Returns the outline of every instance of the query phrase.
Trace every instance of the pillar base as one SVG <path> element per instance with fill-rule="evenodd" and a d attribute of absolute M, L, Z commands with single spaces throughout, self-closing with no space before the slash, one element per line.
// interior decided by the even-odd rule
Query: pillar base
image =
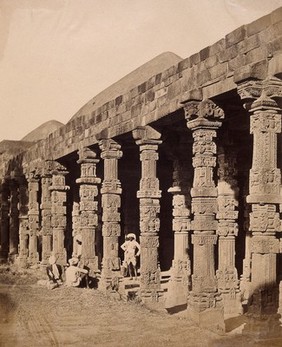
<path fill-rule="evenodd" d="M 122 286 L 120 285 L 121 281 L 122 283 L 123 277 L 120 272 L 121 271 L 112 272 L 110 271 L 106 273 L 108 274 L 103 273 L 103 269 L 102 272 L 101 277 L 98 284 L 98 289 L 103 292 L 106 292 L 110 291 L 114 292 L 118 292 L 120 291 Z"/>
<path fill-rule="evenodd" d="M 165 308 L 168 309 L 175 307 L 177 307 L 187 305 L 188 293 L 188 284 L 184 282 L 180 279 L 172 278 L 168 284 L 168 290 L 166 294 L 165 295 Z"/>
<path fill-rule="evenodd" d="M 8 256 L 8 262 L 11 263 L 15 263 L 16 260 L 18 255 L 17 253 L 9 253 Z"/>
<path fill-rule="evenodd" d="M 90 269 L 89 272 L 90 277 L 92 275 L 90 274 L 95 275 L 98 271 L 99 273 L 98 262 L 98 258 L 96 255 L 95 257 L 89 258 L 86 259 L 82 257 L 81 262 L 81 264 Z"/>
<path fill-rule="evenodd" d="M 222 299 L 219 293 L 196 293 L 190 292 L 188 300 L 187 317 L 200 327 L 221 334 L 225 333 L 224 312 L 222 303 Z"/>
<path fill-rule="evenodd" d="M 164 291 L 161 289 L 157 289 L 155 290 L 140 290 L 140 298 L 144 305 L 148 308 L 152 310 L 162 310 L 165 308 L 165 304 Z"/>
<path fill-rule="evenodd" d="M 233 293 L 231 292 L 221 292 L 222 299 L 223 301 L 224 313 L 224 317 L 225 319 L 238 316 L 243 314 L 243 309 L 241 301 L 241 296 L 239 291 L 237 291 Z"/>
<path fill-rule="evenodd" d="M 28 263 L 27 256 L 22 256 L 20 255 L 16 258 L 15 263 L 15 264 L 19 266 L 21 268 L 26 268 L 28 267 Z"/>
<path fill-rule="evenodd" d="M 33 266 L 39 264 L 39 257 L 38 253 L 34 254 L 33 256 L 29 256 L 27 259 L 27 262 L 28 266 Z"/>

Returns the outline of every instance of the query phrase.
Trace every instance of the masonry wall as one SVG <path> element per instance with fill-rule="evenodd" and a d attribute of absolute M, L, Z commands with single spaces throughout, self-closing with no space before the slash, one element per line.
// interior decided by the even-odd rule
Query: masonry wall
<path fill-rule="evenodd" d="M 182 103 L 191 90 L 202 88 L 204 98 L 212 97 L 236 88 L 235 80 L 251 76 L 255 78 L 265 78 L 268 72 L 273 75 L 282 70 L 282 7 L 250 24 L 242 26 L 227 35 L 221 40 L 173 66 L 162 73 L 153 76 L 141 85 L 135 87 L 127 94 L 119 96 L 115 100 L 111 100 L 98 109 L 94 109 L 80 117 L 76 117 L 67 124 L 36 145 L 26 153 L 26 160 L 29 161 L 39 157 L 54 159 L 61 157 L 78 149 L 78 144 L 88 146 L 97 142 L 95 135 L 103 130 L 108 128 L 108 136 L 113 137 L 131 131 L 139 125 L 146 125 L 177 110 L 182 107 Z M 84 112 L 82 107 L 80 114 Z"/>

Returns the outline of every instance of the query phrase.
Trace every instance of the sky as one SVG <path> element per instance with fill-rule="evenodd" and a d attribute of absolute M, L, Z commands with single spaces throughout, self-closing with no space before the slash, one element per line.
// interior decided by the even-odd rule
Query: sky
<path fill-rule="evenodd" d="M 214 43 L 239 26 L 249 23 L 281 6 L 282 0 L 64 0 L 0 0 L 0 139 L 19 140 L 46 121 L 57 120 L 65 124 L 87 101 L 124 76 L 161 53 L 169 51 L 185 58 Z"/>

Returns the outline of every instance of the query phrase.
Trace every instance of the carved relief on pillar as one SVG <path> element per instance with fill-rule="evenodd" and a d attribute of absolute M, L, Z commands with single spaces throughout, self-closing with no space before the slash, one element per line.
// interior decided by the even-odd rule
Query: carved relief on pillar
<path fill-rule="evenodd" d="M 100 139 L 99 144 L 101 151 L 101 157 L 104 163 L 104 178 L 101 191 L 102 197 L 102 218 L 103 224 L 102 228 L 103 242 L 103 254 L 102 281 L 101 286 L 106 287 L 114 277 L 118 276 L 121 274 L 116 272 L 120 270 L 121 261 L 118 255 L 119 247 L 119 236 L 121 235 L 120 218 L 121 196 L 122 189 L 121 188 L 121 184 L 118 178 L 118 161 L 122 156 L 121 146 L 117 142 L 112 139 Z"/>
<path fill-rule="evenodd" d="M 275 233 L 281 231 L 281 226 L 279 214 L 277 211 L 277 206 L 273 204 L 259 205 L 254 204 L 252 207 L 252 211 L 250 215 L 250 230 L 254 233 L 261 233 L 266 235 L 269 234 L 275 235 Z"/>
<path fill-rule="evenodd" d="M 161 191 L 159 189 L 159 182 L 156 173 L 156 163 L 158 159 L 158 147 L 162 142 L 160 139 L 161 135 L 157 131 L 147 125 L 146 127 L 139 127 L 133 131 L 133 137 L 139 147 L 140 152 L 141 170 L 141 176 L 139 190 L 137 194 L 140 206 L 140 228 L 141 234 L 140 238 L 141 252 L 140 262 L 141 282 L 140 288 L 142 300 L 158 301 L 159 296 L 162 296 L 160 285 L 160 271 L 158 261 L 158 245 L 159 247 L 158 235 L 160 224 L 159 216 Z"/>
<path fill-rule="evenodd" d="M 80 185 L 79 192 L 80 199 L 79 206 L 79 216 L 75 219 L 80 222 L 79 230 L 81 234 L 81 240 L 82 244 L 81 249 L 81 258 L 84 264 L 86 265 L 94 272 L 98 270 L 98 259 L 95 248 L 95 237 L 98 224 L 98 201 L 95 201 L 98 195 L 98 184 L 100 183 L 100 179 L 96 175 L 96 166 L 99 161 L 96 157 L 96 153 L 88 148 L 85 147 L 79 150 L 79 159 L 77 162 L 81 168 L 81 177 L 75 181 Z"/>
<path fill-rule="evenodd" d="M 59 262 L 66 263 L 66 250 L 64 246 L 66 224 L 66 207 L 67 195 L 66 193 L 69 188 L 65 182 L 65 176 L 69 173 L 64 166 L 56 162 L 53 163 L 54 166 L 52 172 L 52 183 L 49 189 L 51 193 L 51 224 L 53 231 L 53 248 L 52 253 L 57 257 Z"/>
<path fill-rule="evenodd" d="M 188 305 L 192 316 L 196 312 L 202 312 L 209 308 L 218 308 L 220 300 L 220 296 L 217 290 L 217 286 L 215 274 L 214 251 L 214 246 L 217 240 L 215 233 L 217 229 L 217 222 L 215 218 L 217 211 L 217 191 L 213 177 L 216 164 L 216 145 L 213 139 L 217 136 L 216 130 L 222 125 L 221 121 L 224 117 L 224 112 L 212 100 L 192 100 L 184 103 L 184 109 L 187 122 L 187 127 L 192 130 L 194 142 L 193 145 L 193 159 L 192 164 L 194 168 L 194 176 L 193 187 L 191 190 L 193 219 L 191 223 L 191 229 L 195 231 L 192 237 L 193 249 L 193 260 L 192 291 L 189 295 Z"/>
<path fill-rule="evenodd" d="M 187 167 L 186 163 L 175 158 L 173 163 L 174 167 L 173 176 L 173 186 L 167 191 L 173 194 L 173 199 L 172 201 L 173 209 L 172 213 L 173 217 L 173 223 L 172 227 L 174 232 L 174 257 L 172 271 L 171 281 L 181 282 L 185 285 L 184 291 L 186 295 L 185 298 L 186 300 L 188 288 L 190 282 L 191 268 L 190 259 L 188 254 L 189 244 L 189 238 L 188 233 L 191 228 L 191 221 L 190 217 L 191 209 L 191 198 L 190 194 L 192 173 Z"/>
<path fill-rule="evenodd" d="M 52 163 L 51 161 L 46 161 L 44 167 L 42 171 L 41 182 L 41 190 L 42 188 L 41 197 L 41 206 L 40 204 L 42 219 L 42 226 L 41 230 L 42 236 L 42 264 L 47 264 L 50 256 L 52 252 L 52 224 L 51 220 L 52 216 L 52 207 L 51 192 L 50 188 L 52 184 L 52 175 L 51 171 Z"/>
<path fill-rule="evenodd" d="M 27 182 L 24 176 L 20 176 L 16 179 L 18 180 L 19 188 L 19 240 L 18 251 L 19 257 L 18 255 L 17 261 L 21 267 L 26 267 L 27 263 L 29 243 L 29 233 L 28 210 L 28 189 Z"/>
<path fill-rule="evenodd" d="M 144 199 L 140 199 L 140 229 L 141 233 L 158 233 L 160 226 L 160 218 L 159 220 L 160 207 L 159 200 L 157 199 L 151 199 L 148 198 Z"/>
<path fill-rule="evenodd" d="M 20 216 L 19 219 L 19 254 L 18 261 L 20 265 L 20 266 L 24 267 L 27 265 L 27 261 L 29 250 L 29 225 L 28 216 Z"/>
<path fill-rule="evenodd" d="M 277 134 L 281 133 L 281 111 L 277 103 L 277 99 L 282 97 L 282 81 L 274 77 L 270 77 L 262 81 L 243 81 L 238 84 L 238 92 L 242 100 L 246 102 L 245 107 L 249 111 L 251 120 L 250 133 L 253 134 L 253 154 L 252 167 L 250 171 L 250 191 L 246 201 L 251 204 L 250 223 L 249 229 L 251 233 L 250 243 L 251 263 L 251 288 L 253 296 L 251 301 L 250 310 L 254 313 L 271 313 L 269 310 L 269 305 L 265 305 L 262 299 L 264 295 L 268 295 L 272 289 L 275 293 L 275 289 L 271 287 L 276 285 L 276 253 L 278 252 L 279 242 L 276 238 L 276 233 L 281 231 L 281 224 L 279 214 L 279 205 L 281 202 L 280 188 L 281 176 L 280 171 L 277 167 Z M 272 306 L 272 314 L 275 310 L 277 298 L 273 298 Z"/>
<path fill-rule="evenodd" d="M 29 235 L 29 249 L 28 262 L 30 265 L 34 265 L 38 263 L 39 259 L 38 248 L 37 250 L 38 244 L 39 222 L 39 196 L 38 198 L 39 190 L 39 177 L 37 172 L 31 171 L 27 179 L 28 181 L 28 194 L 29 200 L 28 205 Z"/>
<path fill-rule="evenodd" d="M 276 99 L 282 97 L 282 80 L 272 77 L 262 81 L 249 81 L 243 82 L 238 85 L 238 92 L 250 113 L 251 122 L 250 133 L 253 134 L 253 157 L 252 168 L 250 172 L 250 194 L 248 198 L 248 203 L 279 203 L 281 199 L 279 193 L 281 178 L 280 170 L 277 169 L 277 134 L 281 133 L 281 111 L 277 104 Z"/>
<path fill-rule="evenodd" d="M 238 189 L 237 182 L 235 178 L 237 174 L 236 161 L 235 153 L 231 151 L 228 145 L 225 143 L 224 149 L 222 148 L 218 158 L 218 196 L 217 200 L 218 206 L 217 216 L 218 222 L 217 234 L 219 237 L 218 244 L 219 264 L 216 273 L 219 291 L 222 295 L 224 306 L 224 310 L 225 314 L 234 315 L 242 313 L 242 308 L 240 300 L 240 296 L 238 274 L 235 265 L 235 238 L 238 234 L 238 225 L 237 221 L 238 217 L 238 204 L 237 195 Z"/>

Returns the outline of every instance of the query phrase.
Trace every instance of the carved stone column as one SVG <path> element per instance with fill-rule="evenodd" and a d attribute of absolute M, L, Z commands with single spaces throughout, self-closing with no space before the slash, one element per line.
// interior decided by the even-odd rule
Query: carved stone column
<path fill-rule="evenodd" d="M 281 231 L 281 225 L 279 215 L 279 205 L 281 202 L 280 187 L 281 181 L 281 175 L 280 171 L 277 167 L 277 136 L 281 131 L 281 110 L 276 103 L 276 99 L 282 97 L 282 83 L 280 79 L 272 77 L 262 81 L 257 81 L 249 80 L 238 83 L 238 92 L 241 98 L 247 103 L 246 106 L 250 114 L 250 131 L 253 136 L 253 154 L 252 167 L 250 171 L 250 178 L 249 195 L 246 200 L 251 206 L 252 210 L 250 217 L 251 245 L 251 289 L 252 299 L 248 311 L 254 315 L 273 314 L 277 313 L 278 301 L 278 291 L 276 274 L 276 270 L 277 253 L 279 253 L 279 241 L 276 236 L 276 233 Z"/>
<path fill-rule="evenodd" d="M 235 153 L 225 153 L 222 149 L 222 153 L 218 154 L 218 207 L 217 218 L 219 221 L 217 232 L 219 236 L 218 246 L 219 252 L 219 264 L 216 274 L 218 282 L 218 289 L 222 295 L 224 306 L 224 314 L 230 316 L 235 316 L 242 313 L 242 307 L 240 299 L 239 283 L 237 270 L 235 266 L 235 238 L 238 234 L 238 226 L 237 222 L 238 216 L 238 211 L 236 210 L 238 206 L 238 188 L 235 176 L 237 174 Z"/>
<path fill-rule="evenodd" d="M 242 305 L 246 305 L 250 297 L 251 267 L 251 232 L 249 227 L 250 223 L 251 206 L 247 203 L 246 198 L 249 192 L 249 177 L 245 172 L 244 177 L 244 182 L 242 190 L 243 196 L 242 209 L 243 207 L 243 231 L 245 234 L 245 252 L 243 262 L 243 272 L 240 279 L 240 289 L 242 297 Z"/>
<path fill-rule="evenodd" d="M 66 185 L 65 176 L 69 173 L 64 166 L 58 163 L 54 163 L 55 168 L 52 171 L 52 185 L 48 188 L 51 192 L 51 225 L 53 233 L 53 247 L 52 252 L 57 258 L 59 263 L 65 264 L 67 260 L 66 257 L 66 250 L 64 246 L 65 235 L 66 225 L 66 211 L 67 191 L 70 187 Z"/>
<path fill-rule="evenodd" d="M 18 178 L 19 186 L 19 255 L 17 259 L 18 264 L 22 267 L 26 267 L 28 258 L 29 246 L 29 233 L 28 210 L 28 189 L 27 182 L 24 175 Z"/>
<path fill-rule="evenodd" d="M 118 249 L 119 245 L 118 241 L 121 234 L 120 221 L 121 194 L 122 193 L 121 184 L 118 178 L 118 159 L 122 158 L 122 153 L 120 150 L 121 146 L 111 139 L 102 139 L 99 143 L 101 151 L 101 157 L 104 161 L 104 178 L 101 191 L 102 197 L 102 205 L 103 213 L 102 218 L 103 224 L 102 228 L 103 242 L 103 262 L 101 283 L 104 287 L 111 282 L 112 279 L 118 275 L 120 275 L 119 271 L 121 262 L 118 253 Z"/>
<path fill-rule="evenodd" d="M 216 165 L 216 145 L 213 139 L 217 135 L 216 130 L 221 126 L 224 115 L 223 111 L 210 100 L 204 100 L 202 101 L 189 101 L 184 104 L 185 115 L 188 128 L 192 130 L 194 139 L 193 148 L 193 159 L 194 175 L 193 188 L 191 189 L 192 203 L 192 211 L 194 217 L 191 223 L 191 229 L 195 232 L 192 236 L 193 252 L 193 263 L 192 290 L 189 294 L 188 306 L 188 310 L 190 317 L 201 325 L 208 325 L 211 329 L 220 330 L 224 330 L 223 314 L 221 298 L 217 288 L 215 273 L 214 252 L 214 247 L 218 238 L 215 233 L 217 229 L 217 222 L 215 218 L 217 210 L 217 191 L 213 177 L 213 172 Z"/>
<path fill-rule="evenodd" d="M 81 258 L 84 264 L 88 266 L 92 271 L 97 272 L 98 270 L 98 258 L 95 249 L 95 236 L 98 225 L 98 202 L 94 200 L 98 193 L 98 185 L 101 179 L 96 177 L 96 164 L 100 161 L 96 157 L 96 153 L 87 148 L 84 148 L 79 151 L 79 158 L 78 162 L 81 166 L 81 177 L 75 181 L 80 185 L 79 195 L 80 193 L 80 231 L 82 239 L 82 253 Z"/>
<path fill-rule="evenodd" d="M 37 250 L 38 244 L 39 220 L 39 205 L 38 201 L 39 183 L 39 179 L 38 175 L 34 172 L 30 172 L 28 178 L 28 195 L 29 199 L 28 206 L 28 211 L 29 233 L 29 246 L 28 265 L 36 265 L 39 260 L 38 248 Z"/>
<path fill-rule="evenodd" d="M 41 200 L 41 205 L 40 205 L 42 217 L 42 259 L 41 261 L 43 265 L 48 265 L 48 259 L 52 252 L 52 239 L 51 210 L 52 206 L 51 197 L 51 192 L 50 188 L 52 184 L 52 161 L 46 161 L 43 170 L 41 178 L 42 191 Z"/>
<path fill-rule="evenodd" d="M 191 226 L 190 212 L 191 206 L 191 200 L 190 191 L 191 187 L 190 178 L 192 175 L 187 169 L 186 165 L 183 165 L 184 161 L 177 159 L 174 160 L 173 185 L 168 191 L 173 194 L 173 220 L 174 242 L 174 257 L 171 270 L 171 274 L 166 301 L 166 307 L 180 306 L 181 305 L 187 304 L 188 293 L 191 280 L 191 261 L 188 253 L 189 247 L 189 233 Z"/>
<path fill-rule="evenodd" d="M 9 259 L 11 260 L 15 260 L 14 258 L 18 252 L 19 234 L 18 236 L 19 230 L 19 212 L 18 207 L 19 197 L 18 184 L 16 180 L 15 179 L 11 179 L 9 183 L 10 191 L 10 208 L 9 237 Z"/>
<path fill-rule="evenodd" d="M 73 256 L 77 256 L 79 252 L 78 249 L 79 249 L 78 244 L 75 240 L 76 240 L 77 235 L 80 235 L 80 218 L 79 203 L 75 201 L 73 202 L 72 217 L 72 228 L 73 246 Z"/>
<path fill-rule="evenodd" d="M 9 210 L 10 206 L 9 199 L 9 187 L 7 183 L 3 181 L 1 189 L 1 212 L 0 216 L 1 228 L 1 246 L 0 259 L 2 262 L 7 261 L 9 249 Z"/>
<path fill-rule="evenodd" d="M 145 127 L 139 127 L 132 132 L 140 151 L 141 171 L 140 190 L 136 193 L 140 203 L 140 229 L 141 233 L 140 240 L 141 252 L 140 267 L 141 277 L 140 290 L 142 301 L 157 302 L 162 294 L 160 282 L 160 271 L 158 259 L 159 236 L 158 235 L 160 224 L 159 216 L 161 191 L 159 189 L 159 182 L 156 176 L 156 163 L 158 159 L 158 147 L 162 142 L 160 139 L 161 135 L 157 131 L 148 126 Z"/>

